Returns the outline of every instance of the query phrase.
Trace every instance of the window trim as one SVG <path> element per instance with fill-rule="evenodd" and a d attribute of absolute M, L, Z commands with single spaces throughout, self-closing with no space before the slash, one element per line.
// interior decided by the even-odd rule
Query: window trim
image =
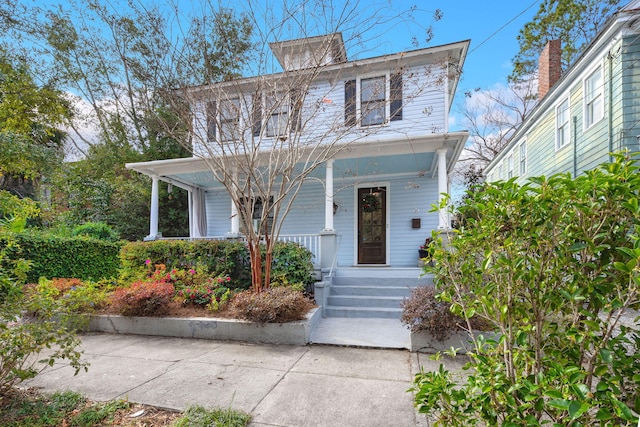
<path fill-rule="evenodd" d="M 519 158 L 520 176 L 523 176 L 527 174 L 528 165 L 527 162 L 528 158 L 527 147 L 527 141 L 526 139 L 519 144 L 518 143 L 519 151 Z"/>
<path fill-rule="evenodd" d="M 261 125 L 265 130 L 265 137 L 270 138 L 283 138 L 301 130 L 302 124 L 302 111 L 304 99 L 299 90 L 291 89 L 285 92 L 263 92 L 261 102 L 261 114 L 262 120 Z M 270 127 L 272 120 L 275 116 L 286 117 L 284 124 L 285 130 L 279 128 L 274 133 L 270 133 Z M 274 109 L 268 106 L 269 98 L 278 100 L 276 104 L 280 110 L 277 114 Z M 254 135 L 259 134 L 255 126 L 253 131 Z"/>
<path fill-rule="evenodd" d="M 368 128 L 374 126 L 388 126 L 390 122 L 403 120 L 403 109 L 404 105 L 403 92 L 404 85 L 403 80 L 403 71 L 386 70 L 385 72 L 367 73 L 345 81 L 344 94 L 345 98 L 344 117 L 345 126 L 350 126 L 360 128 Z M 384 117 L 381 123 L 363 124 L 364 115 L 363 117 L 362 82 L 364 81 L 378 78 L 384 78 L 385 86 L 384 100 L 379 100 L 380 103 L 384 101 Z"/>
<path fill-rule="evenodd" d="M 585 131 L 592 127 L 604 118 L 605 105 L 604 90 L 604 70 L 602 65 L 600 64 L 590 71 L 584 79 L 583 82 L 583 127 Z M 592 77 L 593 77 L 597 74 L 599 74 L 599 85 L 597 81 L 594 90 L 595 95 L 592 97 L 587 96 L 592 94 L 592 92 L 588 92 L 588 86 Z M 599 98 L 601 106 L 597 117 L 595 116 L 593 106 Z"/>
<path fill-rule="evenodd" d="M 220 142 L 237 141 L 240 137 L 237 133 L 240 128 L 241 112 L 242 104 L 240 98 L 230 98 L 232 99 L 227 99 L 220 103 L 221 105 L 218 112 L 218 126 Z M 225 107 L 227 105 L 234 105 L 236 110 L 235 113 L 236 113 L 235 117 L 224 117 Z M 225 131 L 230 124 L 232 131 L 227 134 Z M 235 132 L 232 130 L 235 124 Z"/>
<path fill-rule="evenodd" d="M 556 105 L 555 110 L 555 150 L 557 151 L 569 145 L 571 141 L 571 137 L 570 116 L 571 118 L 570 109 L 571 107 L 569 97 L 565 97 L 561 102 Z M 560 118 L 559 109 L 566 104 L 566 109 L 563 111 L 566 117 L 564 122 L 561 125 L 559 121 Z M 566 131 L 566 137 L 563 141 L 561 144 L 560 138 L 561 132 L 563 135 Z"/>

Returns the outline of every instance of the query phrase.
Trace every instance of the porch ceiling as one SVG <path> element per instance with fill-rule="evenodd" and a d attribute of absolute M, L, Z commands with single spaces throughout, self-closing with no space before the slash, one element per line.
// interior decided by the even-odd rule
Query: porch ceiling
<path fill-rule="evenodd" d="M 447 170 L 451 171 L 467 139 L 467 132 L 457 132 L 444 135 L 430 135 L 425 137 L 389 140 L 371 140 L 353 143 L 339 149 L 334 156 L 334 174 L 336 179 L 363 176 L 377 176 L 415 173 L 434 174 L 437 160 L 436 149 L 447 148 Z M 126 164 L 126 167 L 149 176 L 156 176 L 165 181 L 187 189 L 195 187 L 204 188 L 214 188 L 222 186 L 215 178 L 210 164 L 207 159 L 195 157 Z M 324 169 L 320 167 L 313 175 L 324 179 Z"/>

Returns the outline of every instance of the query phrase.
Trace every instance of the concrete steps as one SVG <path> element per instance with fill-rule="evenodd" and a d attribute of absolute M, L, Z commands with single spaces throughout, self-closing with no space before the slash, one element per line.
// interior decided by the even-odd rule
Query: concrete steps
<path fill-rule="evenodd" d="M 402 311 L 400 307 L 402 301 L 410 295 L 411 288 L 422 285 L 433 284 L 432 276 L 420 277 L 422 271 L 417 268 L 405 268 L 401 269 L 387 268 L 354 268 L 337 270 L 330 289 L 324 313 L 325 317 L 348 318 L 400 319 Z"/>

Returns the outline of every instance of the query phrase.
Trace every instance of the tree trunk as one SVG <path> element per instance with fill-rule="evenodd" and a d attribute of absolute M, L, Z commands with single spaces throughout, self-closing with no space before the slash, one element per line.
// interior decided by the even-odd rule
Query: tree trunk
<path fill-rule="evenodd" d="M 259 293 L 262 291 L 262 277 L 261 254 L 259 239 L 256 243 L 256 241 L 252 239 L 249 242 L 250 259 L 251 263 L 252 281 L 252 287 L 254 292 Z"/>
<path fill-rule="evenodd" d="M 266 236 L 265 239 L 265 272 L 264 285 L 264 289 L 269 289 L 270 285 L 271 273 L 272 262 L 273 256 L 273 241 L 270 236 Z"/>

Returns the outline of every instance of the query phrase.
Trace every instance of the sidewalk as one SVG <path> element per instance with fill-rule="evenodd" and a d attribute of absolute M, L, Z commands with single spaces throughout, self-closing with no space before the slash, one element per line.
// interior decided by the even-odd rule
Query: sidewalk
<path fill-rule="evenodd" d="M 82 335 L 83 358 L 90 363 L 89 371 L 74 376 L 71 368 L 61 363 L 47 369 L 24 386 L 40 388 L 44 391 L 71 390 L 79 392 L 91 399 L 100 401 L 122 398 L 139 403 L 180 410 L 196 403 L 208 407 L 229 407 L 250 413 L 253 418 L 251 426 L 299 427 L 304 426 L 427 426 L 424 416 L 415 413 L 411 393 L 406 392 L 420 366 L 436 370 L 440 362 L 433 362 L 425 355 L 405 351 L 338 347 L 321 345 L 299 346 L 258 345 L 191 339 L 101 334 Z M 459 369 L 464 360 L 446 361 L 449 370 Z"/>

